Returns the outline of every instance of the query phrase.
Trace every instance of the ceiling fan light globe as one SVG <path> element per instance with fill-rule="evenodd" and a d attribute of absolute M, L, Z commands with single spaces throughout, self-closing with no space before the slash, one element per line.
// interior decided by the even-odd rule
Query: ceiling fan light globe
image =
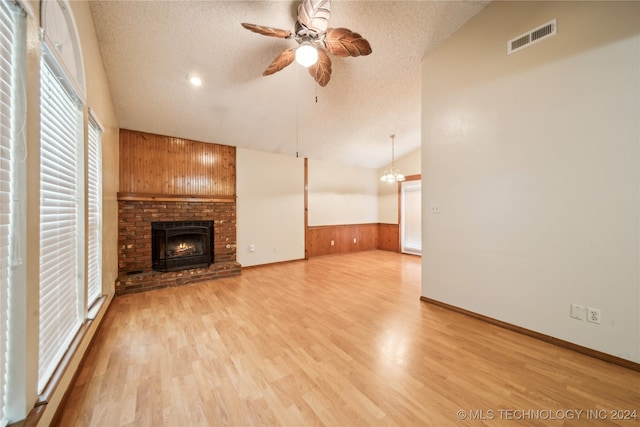
<path fill-rule="evenodd" d="M 318 59 L 318 53 L 316 48 L 310 43 L 302 43 L 296 50 L 295 57 L 297 62 L 304 67 L 308 67 L 316 63 Z"/>

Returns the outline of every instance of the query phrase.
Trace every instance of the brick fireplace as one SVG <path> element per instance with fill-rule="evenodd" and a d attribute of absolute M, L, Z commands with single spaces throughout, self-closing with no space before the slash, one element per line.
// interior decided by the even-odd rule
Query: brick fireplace
<path fill-rule="evenodd" d="M 119 209 L 118 244 L 118 277 L 115 284 L 116 295 L 124 294 L 180 285 L 240 274 L 241 267 L 236 261 L 236 151 L 234 147 L 124 129 L 120 129 L 119 150 L 119 181 L 118 204 Z M 153 271 L 152 223 L 181 222 L 192 224 L 213 222 L 213 237 L 209 231 L 206 241 L 202 241 L 199 245 L 213 246 L 213 260 L 209 257 L 187 269 L 175 268 Z"/>
<path fill-rule="evenodd" d="M 116 282 L 116 291 L 117 295 L 186 284 L 240 274 L 240 266 L 236 261 L 236 199 L 208 199 L 165 197 L 140 197 L 132 198 L 120 197 L 119 202 L 118 259 L 119 276 Z M 160 221 L 213 221 L 213 246 L 214 258 L 211 266 L 170 272 L 152 271 L 152 223 Z"/>

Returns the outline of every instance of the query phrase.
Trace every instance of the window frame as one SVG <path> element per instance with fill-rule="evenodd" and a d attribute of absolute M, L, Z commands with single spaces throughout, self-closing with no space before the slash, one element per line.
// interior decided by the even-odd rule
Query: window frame
<path fill-rule="evenodd" d="M 87 140 L 87 257 L 87 306 L 90 310 L 103 295 L 102 276 L 102 189 L 102 136 L 104 128 L 93 109 L 89 109 Z M 96 221 L 96 230 L 92 229 L 92 220 Z M 93 309 L 88 316 L 91 320 L 94 316 Z M 91 138 L 95 132 L 96 139 Z"/>
<path fill-rule="evenodd" d="M 3 300 L 2 307 L 3 316 L 0 335 L 3 346 L 0 364 L 2 368 L 0 373 L 4 382 L 0 391 L 3 395 L 0 405 L 0 426 L 20 418 L 25 404 L 24 391 L 26 387 L 24 371 L 19 368 L 24 365 L 25 353 L 25 335 L 22 327 L 26 319 L 25 307 L 26 267 L 25 263 L 26 251 L 24 240 L 26 233 L 26 193 L 25 189 L 26 173 L 26 80 L 27 76 L 26 57 L 26 17 L 30 10 L 22 1 L 17 3 L 2 1 L 2 20 L 7 26 L 2 29 L 3 41 L 2 49 L 10 46 L 10 52 L 3 52 L 1 68 L 10 70 L 2 71 L 2 76 L 8 76 L 8 87 L 2 88 L 1 101 L 10 111 L 8 121 L 3 121 L 0 138 L 8 138 L 2 145 L 8 148 L 6 168 L 10 168 L 8 182 L 4 183 L 9 187 L 9 209 L 5 212 L 9 233 L 5 256 L 7 277 L 2 277 L 0 295 Z"/>

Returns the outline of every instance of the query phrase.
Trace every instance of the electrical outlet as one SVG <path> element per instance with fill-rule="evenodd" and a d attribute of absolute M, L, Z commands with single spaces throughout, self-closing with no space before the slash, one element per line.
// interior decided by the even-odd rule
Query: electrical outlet
<path fill-rule="evenodd" d="M 331 240 L 330 243 L 331 246 L 334 246 L 334 240 Z"/>
<path fill-rule="evenodd" d="M 570 313 L 570 317 L 579 320 L 585 320 L 585 307 L 577 304 L 571 304 Z"/>
<path fill-rule="evenodd" d="M 355 237 L 353 240 L 354 245 L 356 242 L 357 244 L 357 240 Z"/>
<path fill-rule="evenodd" d="M 250 244 L 248 248 L 249 252 L 255 252 L 256 250 L 256 248 L 254 244 Z"/>
<path fill-rule="evenodd" d="M 438 204 L 431 204 L 430 207 L 430 213 L 433 214 L 439 214 L 440 212 L 440 208 Z"/>
<path fill-rule="evenodd" d="M 592 323 L 600 324 L 601 322 L 601 310 L 599 309 L 592 308 L 588 307 L 587 310 L 587 321 L 591 322 Z"/>

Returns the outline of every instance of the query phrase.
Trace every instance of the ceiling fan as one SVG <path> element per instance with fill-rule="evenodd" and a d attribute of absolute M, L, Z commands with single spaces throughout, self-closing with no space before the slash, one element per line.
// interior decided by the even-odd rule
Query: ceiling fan
<path fill-rule="evenodd" d="M 309 72 L 319 85 L 323 87 L 329 82 L 332 70 L 331 61 L 327 52 L 340 57 L 368 55 L 373 51 L 368 41 L 359 34 L 345 28 L 328 28 L 328 23 L 330 16 L 330 0 L 303 0 L 298 7 L 298 15 L 294 32 L 254 24 L 242 23 L 243 27 L 253 32 L 267 36 L 295 40 L 300 46 L 287 49 L 274 60 L 264 72 L 264 76 L 273 74 L 283 69 L 295 60 L 308 68 Z"/>

